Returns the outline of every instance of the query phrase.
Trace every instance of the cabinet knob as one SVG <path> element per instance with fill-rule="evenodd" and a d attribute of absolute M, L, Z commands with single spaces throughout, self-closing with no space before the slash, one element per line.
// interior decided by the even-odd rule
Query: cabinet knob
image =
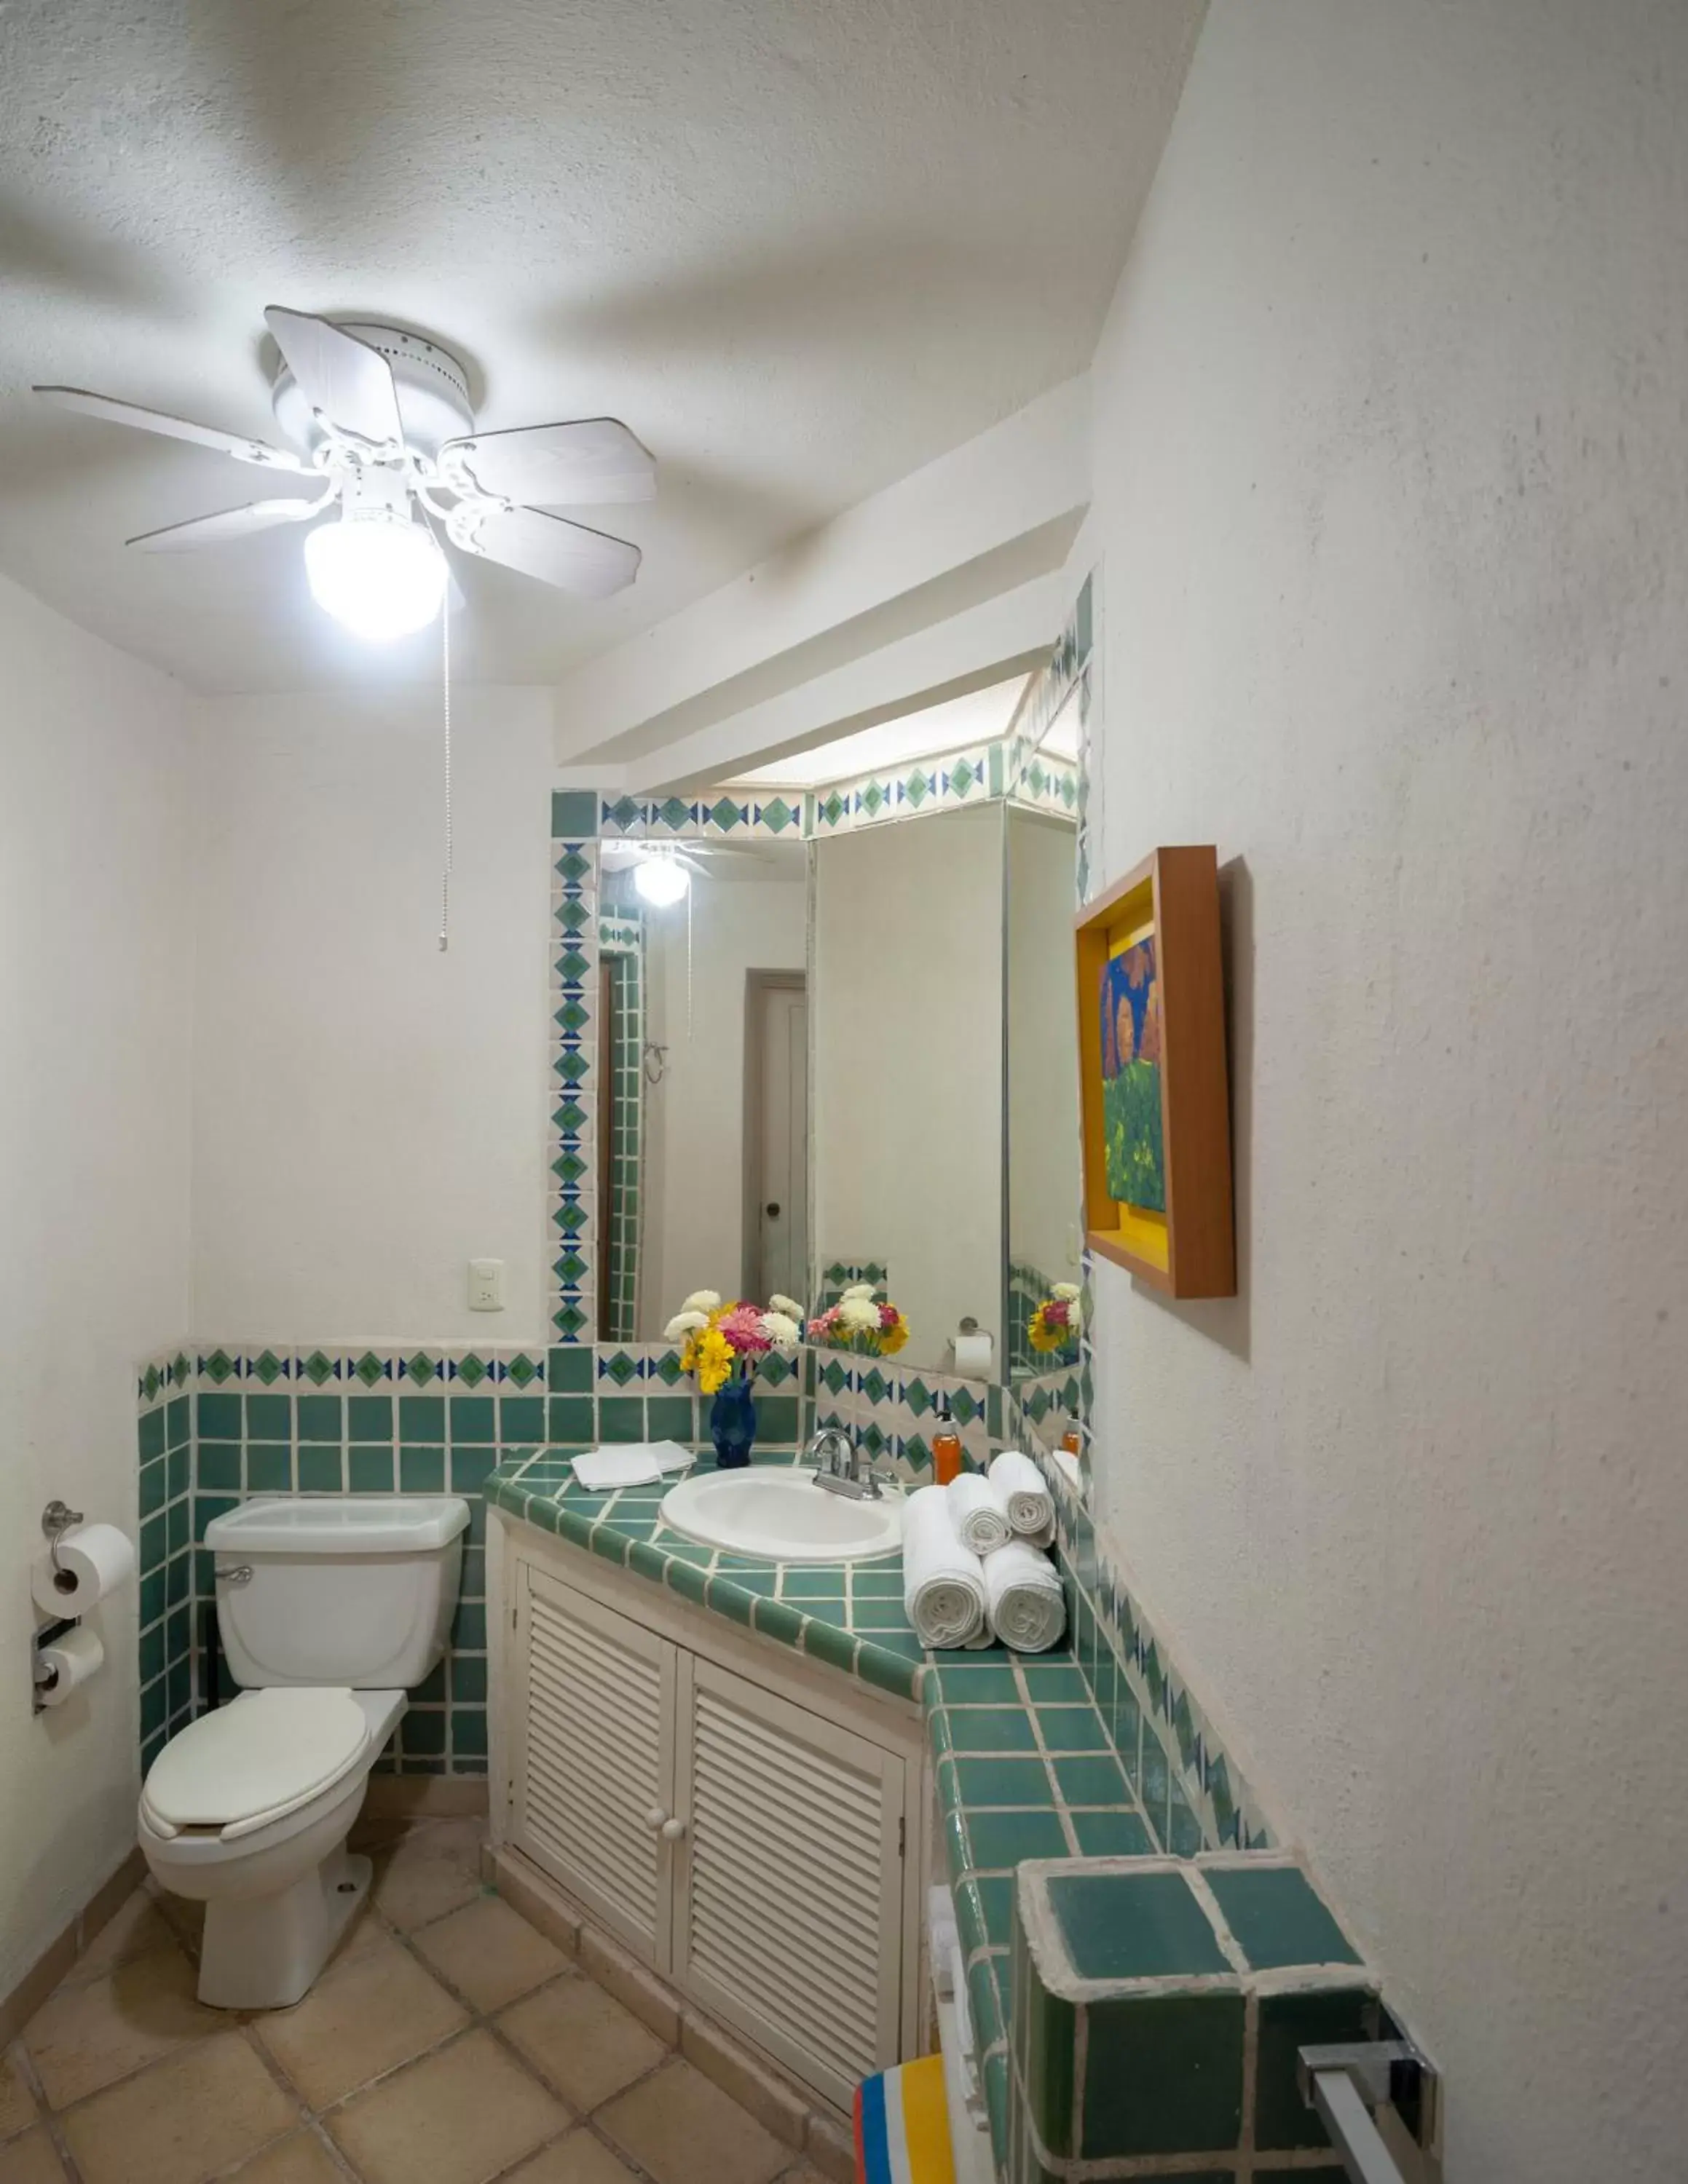
<path fill-rule="evenodd" d="M 682 1839 L 686 1832 L 686 1822 L 683 1819 L 677 1817 L 667 1819 L 662 1824 L 660 1831 L 662 1837 L 667 1841 L 676 1842 Z"/>
<path fill-rule="evenodd" d="M 662 1831 L 669 1819 L 665 1808 L 658 1805 L 654 1805 L 647 1810 L 646 1817 L 648 1827 L 654 1832 Z"/>

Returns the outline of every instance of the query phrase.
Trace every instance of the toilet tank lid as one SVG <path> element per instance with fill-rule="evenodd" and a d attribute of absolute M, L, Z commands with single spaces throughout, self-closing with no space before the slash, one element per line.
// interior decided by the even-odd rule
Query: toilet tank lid
<path fill-rule="evenodd" d="M 461 1497 L 387 1495 L 322 1496 L 258 1496 L 211 1520 L 205 1528 L 205 1545 L 223 1553 L 355 1556 L 416 1554 L 443 1548 L 467 1528 L 471 1518 L 467 1504 Z"/>

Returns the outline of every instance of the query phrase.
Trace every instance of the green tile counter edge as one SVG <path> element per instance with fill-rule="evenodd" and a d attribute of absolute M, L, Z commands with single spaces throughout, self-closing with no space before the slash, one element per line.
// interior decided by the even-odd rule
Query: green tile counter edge
<path fill-rule="evenodd" d="M 1376 1982 L 1295 1858 L 1282 1852 L 1232 1852 L 1179 1858 L 1027 1861 L 1017 1869 L 1013 1902 L 1006 2131 L 997 2156 L 1011 2184 L 1171 2175 L 1262 2176 L 1281 2155 L 1300 2173 L 1339 2174 L 1342 2162 L 1296 2088 L 1296 2056 L 1303 2043 L 1373 2040 L 1386 2032 Z"/>

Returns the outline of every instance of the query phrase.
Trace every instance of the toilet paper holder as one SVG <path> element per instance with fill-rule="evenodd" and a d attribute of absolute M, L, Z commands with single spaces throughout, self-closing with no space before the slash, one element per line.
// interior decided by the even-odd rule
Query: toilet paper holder
<path fill-rule="evenodd" d="M 42 1658 L 43 1649 L 54 1644 L 64 1633 L 79 1626 L 80 1618 L 60 1618 L 37 1628 L 31 1644 L 31 1711 L 36 1716 L 47 1711 L 44 1695 L 54 1686 L 57 1674 Z M 42 1531 L 49 1544 L 50 1557 L 55 1572 L 61 1568 L 58 1552 L 64 1535 L 85 1521 L 83 1514 L 70 1508 L 62 1499 L 56 1498 L 48 1503 L 42 1516 Z"/>
<path fill-rule="evenodd" d="M 42 1514 L 42 1530 L 49 1544 L 51 1562 L 55 1571 L 61 1569 L 59 1551 L 64 1533 L 84 1523 L 84 1513 L 72 1510 L 62 1499 L 55 1498 L 48 1502 Z"/>

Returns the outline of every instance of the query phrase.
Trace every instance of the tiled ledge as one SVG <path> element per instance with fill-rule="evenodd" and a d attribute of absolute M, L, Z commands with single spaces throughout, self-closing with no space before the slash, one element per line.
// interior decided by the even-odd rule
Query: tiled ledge
<path fill-rule="evenodd" d="M 1366 2041 L 1382 2031 L 1375 1981 L 1296 1862 L 1281 1856 L 1227 1853 L 1193 1860 L 1046 1861 L 1022 1864 L 1017 1877 L 1012 1938 L 1013 1997 L 1008 2106 L 1007 2184 L 1104 2184 L 1104 2179 L 1201 2177 L 1208 2184 L 1341 2171 L 1341 2161 L 1296 2089 L 1296 2054 L 1303 2044 Z"/>

